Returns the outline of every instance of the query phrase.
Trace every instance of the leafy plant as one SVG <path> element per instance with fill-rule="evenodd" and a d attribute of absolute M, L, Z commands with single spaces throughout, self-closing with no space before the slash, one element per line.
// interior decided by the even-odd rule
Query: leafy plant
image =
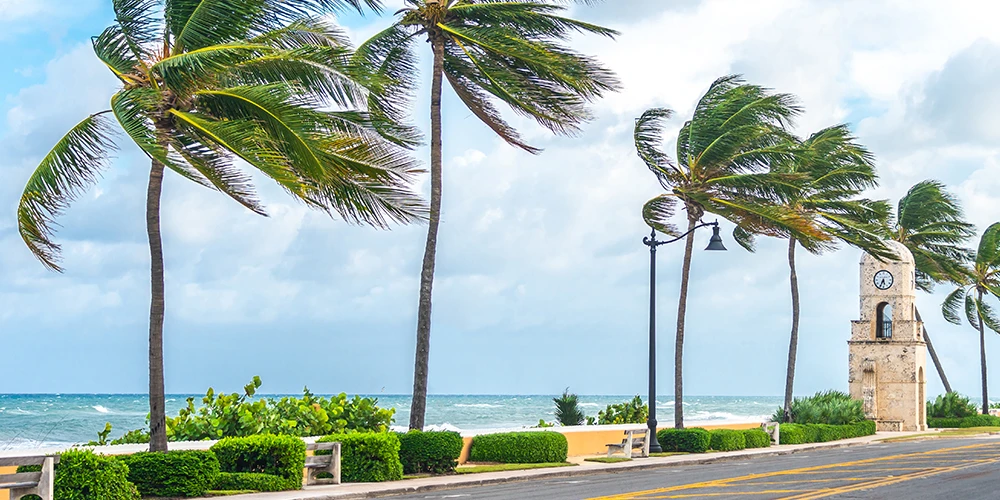
<path fill-rule="evenodd" d="M 289 489 L 287 480 L 281 477 L 269 474 L 259 473 L 250 473 L 246 472 L 242 473 L 222 472 L 219 475 L 212 489 L 219 491 L 246 491 L 269 492 L 285 491 Z"/>
<path fill-rule="evenodd" d="M 172 451 L 167 453 L 159 452 L 146 452 L 116 457 L 128 466 L 128 478 L 138 489 L 142 496 L 163 497 L 199 497 L 214 486 L 220 473 L 220 465 L 214 453 L 210 451 Z"/>
<path fill-rule="evenodd" d="M 556 419 L 561 425 L 568 426 L 582 425 L 585 420 L 585 416 L 578 406 L 578 396 L 575 394 L 570 394 L 567 387 L 562 396 L 553 399 L 556 407 L 555 414 Z"/>
<path fill-rule="evenodd" d="M 865 420 L 845 425 L 811 424 L 785 423 L 779 424 L 779 436 L 780 444 L 798 444 L 822 442 L 866 436 L 876 434 L 876 422 Z"/>
<path fill-rule="evenodd" d="M 718 429 L 710 431 L 711 439 L 710 448 L 717 451 L 736 451 L 745 449 L 746 445 L 745 437 L 742 431 L 726 429 Z"/>
<path fill-rule="evenodd" d="M 1000 427 L 1000 417 L 996 417 L 991 415 L 973 414 L 973 415 L 960 418 L 928 418 L 928 426 L 932 428 L 959 428 L 982 427 Z"/>
<path fill-rule="evenodd" d="M 814 396 L 795 399 L 790 408 L 790 414 L 794 423 L 809 424 L 824 424 L 843 425 L 850 424 L 864 420 L 863 402 L 852 399 L 849 394 L 833 390 L 824 392 L 818 392 Z M 785 413 L 784 408 L 779 408 L 772 417 L 772 421 L 785 422 Z"/>
<path fill-rule="evenodd" d="M 302 440 L 296 437 L 264 434 L 246 437 L 231 437 L 223 439 L 210 448 L 218 459 L 221 472 L 236 473 L 248 472 L 268 474 L 280 477 L 286 481 L 286 489 L 300 489 L 302 485 L 306 446 Z"/>
<path fill-rule="evenodd" d="M 135 485 L 128 480 L 128 466 L 112 457 L 94 454 L 91 450 L 71 450 L 61 454 L 54 480 L 54 496 L 60 500 L 140 500 L 140 495 Z"/>
<path fill-rule="evenodd" d="M 648 415 L 648 406 L 642 402 L 641 397 L 637 395 L 632 400 L 622 403 L 607 405 L 606 409 L 598 412 L 596 421 L 597 425 L 629 424 L 634 423 L 646 423 Z M 588 420 L 588 423 L 593 421 Z"/>
<path fill-rule="evenodd" d="M 547 431 L 536 432 L 518 432 L 482 435 L 474 437 L 470 454 L 470 460 L 477 462 L 528 463 L 565 462 L 568 452 L 568 441 L 562 433 Z"/>
<path fill-rule="evenodd" d="M 926 404 L 927 417 L 939 419 L 944 418 L 962 418 L 972 416 L 977 414 L 978 410 L 975 404 L 970 401 L 968 397 L 962 395 L 954 392 L 950 392 L 943 395 L 939 395 L 933 402 L 929 401 Z"/>
<path fill-rule="evenodd" d="M 769 434 L 761 429 L 747 429 L 742 431 L 744 435 L 746 448 L 762 448 L 771 446 L 771 438 Z"/>
<path fill-rule="evenodd" d="M 403 467 L 404 474 L 426 473 L 441 474 L 454 472 L 464 445 L 462 437 L 457 432 L 424 432 L 416 430 L 398 434 L 400 444 L 399 457 Z"/>
<path fill-rule="evenodd" d="M 424 206 L 408 187 L 417 169 L 402 140 L 392 135 L 390 124 L 357 110 L 363 108 L 369 88 L 381 80 L 358 71 L 342 33 L 323 17 L 348 4 L 360 9 L 360 0 L 236 0 L 223 2 L 168 0 L 113 0 L 115 22 L 91 40 L 96 56 L 121 83 L 108 108 L 84 118 L 56 143 L 28 180 L 17 210 L 18 229 L 27 247 L 48 269 L 59 270 L 59 245 L 52 240 L 56 220 L 73 200 L 98 181 L 117 148 L 120 131 L 151 160 L 146 197 L 145 219 L 151 257 L 149 359 L 151 451 L 166 451 L 163 345 L 165 298 L 163 248 L 160 227 L 160 205 L 165 171 L 228 195 L 253 213 L 266 214 L 244 165 L 254 169 L 309 206 L 356 222 L 385 227 L 391 222 L 411 222 L 425 217 Z M 370 6 L 379 6 L 377 0 L 364 0 Z"/>
<path fill-rule="evenodd" d="M 396 433 L 362 433 L 336 434 L 322 437 L 317 442 L 341 442 L 342 464 L 341 473 L 343 482 L 375 482 L 394 481 L 402 479 L 403 473 L 403 465 L 401 461 L 401 442 Z M 320 455 L 331 453 L 325 450 L 316 452 Z"/>
<path fill-rule="evenodd" d="M 704 453 L 709 449 L 711 442 L 711 435 L 709 431 L 701 428 L 688 428 L 684 429 L 662 429 L 657 432 L 657 439 L 661 446 L 664 452 Z"/>

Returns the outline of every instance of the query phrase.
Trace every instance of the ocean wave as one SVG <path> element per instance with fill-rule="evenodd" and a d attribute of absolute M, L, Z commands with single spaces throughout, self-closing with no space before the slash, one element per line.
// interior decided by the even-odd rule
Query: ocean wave
<path fill-rule="evenodd" d="M 579 403 L 578 407 L 579 406 L 584 407 L 602 407 L 602 405 L 598 403 Z"/>
<path fill-rule="evenodd" d="M 16 408 L 8 411 L 9 414 L 20 415 L 32 415 L 35 413 L 25 410 L 24 410 L 19 407 Z"/>
<path fill-rule="evenodd" d="M 71 445 L 73 443 L 54 441 L 43 441 L 17 437 L 6 440 L 0 440 L 0 451 L 11 450 L 32 449 L 58 447 L 63 447 Z"/>
<path fill-rule="evenodd" d="M 96 411 L 103 414 L 107 414 L 111 413 L 111 411 L 105 407 L 101 405 L 95 405 L 91 407 Z"/>
<path fill-rule="evenodd" d="M 761 415 L 742 415 L 719 411 L 698 411 L 686 416 L 691 420 L 700 421 L 714 421 L 737 422 L 747 422 L 759 420 L 768 418 L 767 416 Z"/>
<path fill-rule="evenodd" d="M 505 405 L 496 405 L 483 403 L 469 404 L 464 404 L 458 403 L 453 405 L 453 407 L 464 408 L 501 408 Z"/>

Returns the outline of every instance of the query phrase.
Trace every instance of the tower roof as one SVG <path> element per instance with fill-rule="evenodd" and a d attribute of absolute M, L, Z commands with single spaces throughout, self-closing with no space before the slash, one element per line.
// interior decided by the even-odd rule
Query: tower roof
<path fill-rule="evenodd" d="M 914 259 L 912 254 L 908 248 L 902 243 L 892 240 L 888 240 L 883 242 L 897 257 L 897 262 L 903 264 L 914 264 Z M 879 258 L 868 253 L 864 253 L 861 259 L 861 263 L 864 264 L 871 261 L 877 261 L 881 262 Z"/>

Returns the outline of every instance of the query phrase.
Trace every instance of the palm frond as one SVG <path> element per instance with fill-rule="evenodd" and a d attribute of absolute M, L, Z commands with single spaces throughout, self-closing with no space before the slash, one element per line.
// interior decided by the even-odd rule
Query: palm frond
<path fill-rule="evenodd" d="M 675 237 L 681 233 L 671 221 L 676 212 L 676 198 L 670 195 L 660 195 L 644 203 L 642 210 L 642 216 L 645 223 L 655 230 L 666 235 Z"/>
<path fill-rule="evenodd" d="M 975 329 L 979 330 L 980 324 L 979 309 L 977 305 L 977 301 L 973 293 L 967 293 L 965 297 L 965 308 L 966 318 L 971 326 Z"/>
<path fill-rule="evenodd" d="M 978 313 L 985 327 L 997 333 L 1000 333 L 1000 320 L 993 309 L 985 300 L 977 299 L 976 302 Z"/>
<path fill-rule="evenodd" d="M 445 73 L 446 77 L 456 94 L 471 112 L 506 142 L 527 152 L 534 154 L 540 153 L 541 149 L 529 145 L 522 140 L 519 133 L 503 119 L 499 112 L 492 104 L 487 96 L 474 83 L 463 77 L 457 76 L 451 73 Z"/>
<path fill-rule="evenodd" d="M 161 18 L 157 14 L 161 0 L 113 0 L 112 4 L 116 22 L 134 58 L 143 63 L 150 58 L 157 43 L 161 42 L 160 38 L 163 32 Z"/>
<path fill-rule="evenodd" d="M 80 193 L 96 182 L 101 172 L 106 165 L 110 154 L 117 149 L 114 142 L 115 135 L 111 120 L 103 112 L 88 117 L 72 128 L 43 159 L 28 181 L 19 203 L 17 214 L 20 235 L 30 250 L 47 268 L 59 271 L 60 246 L 52 240 L 54 221 Z"/>
<path fill-rule="evenodd" d="M 673 114 L 672 110 L 665 108 L 653 108 L 644 112 L 636 121 L 633 134 L 634 142 L 638 155 L 657 178 L 663 188 L 668 188 L 671 183 L 682 182 L 685 178 L 685 173 L 679 169 L 669 157 L 658 146 L 662 143 L 665 123 Z"/>
<path fill-rule="evenodd" d="M 412 101 L 417 83 L 417 59 L 414 51 L 415 33 L 405 27 L 395 24 L 378 33 L 357 48 L 352 59 L 353 66 L 360 68 L 367 68 L 369 72 L 361 74 L 358 82 L 369 91 L 368 110 L 372 115 L 378 131 L 389 141 L 405 147 L 414 147 L 420 144 L 420 134 L 409 122 L 409 105 Z"/>
<path fill-rule="evenodd" d="M 732 233 L 734 240 L 747 251 L 752 253 L 756 251 L 756 236 L 753 232 L 739 226 L 735 226 Z"/>
<path fill-rule="evenodd" d="M 139 62 L 129 45 L 129 41 L 125 36 L 119 25 L 112 25 L 104 30 L 100 35 L 92 38 L 92 46 L 96 55 L 120 81 L 126 84 L 134 83 L 134 78 L 130 74 Z"/>
<path fill-rule="evenodd" d="M 976 266 L 984 270 L 991 269 L 1000 269 L 1000 223 L 994 223 L 987 228 L 980 240 L 977 253 L 975 259 Z"/>
<path fill-rule="evenodd" d="M 961 311 L 966 298 L 965 287 L 958 287 L 946 297 L 942 305 L 942 313 L 945 319 L 951 323 L 958 325 L 962 325 Z"/>

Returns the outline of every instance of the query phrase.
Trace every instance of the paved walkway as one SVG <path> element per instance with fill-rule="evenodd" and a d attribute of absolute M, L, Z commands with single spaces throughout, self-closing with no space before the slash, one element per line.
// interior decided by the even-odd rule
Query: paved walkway
<path fill-rule="evenodd" d="M 573 457 L 569 460 L 581 465 L 572 467 L 442 476 L 383 483 L 346 483 L 341 485 L 308 487 L 298 491 L 250 494 L 225 497 L 234 500 L 334 500 L 377 497 L 428 492 L 458 487 L 486 485 L 543 478 L 580 476 L 597 473 L 620 472 L 681 465 L 705 464 L 719 461 L 788 454 L 806 451 L 868 444 L 885 438 L 910 436 L 927 432 L 880 432 L 875 435 L 833 442 L 777 446 L 739 451 L 643 458 L 627 462 L 608 464 L 582 461 L 583 457 Z"/>

